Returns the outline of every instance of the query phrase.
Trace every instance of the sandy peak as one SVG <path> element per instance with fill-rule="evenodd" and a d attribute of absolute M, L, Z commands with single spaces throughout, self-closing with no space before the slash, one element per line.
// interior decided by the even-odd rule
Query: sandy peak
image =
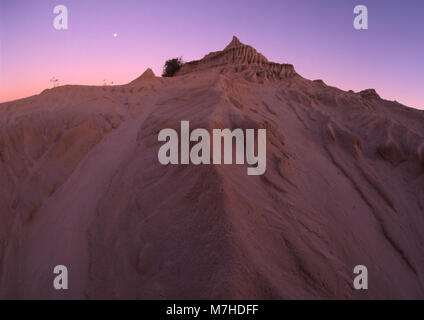
<path fill-rule="evenodd" d="M 245 45 L 235 36 L 233 36 L 232 41 L 228 44 L 224 50 L 225 50 L 236 47 L 243 46 Z"/>
<path fill-rule="evenodd" d="M 151 68 L 147 68 L 141 76 L 142 79 L 147 79 L 154 78 L 155 76 L 155 75 L 152 69 Z"/>
<path fill-rule="evenodd" d="M 139 77 L 130 83 L 132 83 L 137 82 L 142 80 L 146 81 L 147 80 L 152 80 L 156 78 L 156 77 L 152 69 L 151 68 L 147 68 L 140 77 Z"/>
<path fill-rule="evenodd" d="M 368 99 L 375 98 L 380 99 L 380 97 L 378 93 L 377 93 L 375 89 L 371 88 L 370 89 L 366 89 L 359 92 L 359 95 L 364 98 L 370 98 Z"/>

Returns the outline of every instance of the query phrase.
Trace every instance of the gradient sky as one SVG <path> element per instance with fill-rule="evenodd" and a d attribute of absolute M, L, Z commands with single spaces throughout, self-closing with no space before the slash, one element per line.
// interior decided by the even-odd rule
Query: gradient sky
<path fill-rule="evenodd" d="M 163 64 L 166 59 L 181 56 L 186 61 L 202 58 L 206 53 L 223 49 L 235 34 L 243 42 L 253 46 L 270 60 L 281 63 L 292 63 L 301 75 L 310 79 L 322 79 L 328 84 L 347 90 L 359 91 L 368 88 L 375 88 L 383 98 L 398 101 L 409 106 L 424 109 L 424 0 L 286 0 L 272 1 L 228 0 L 222 1 L 186 0 L 175 1 L 109 0 L 0 0 L 0 103 L 40 93 L 44 89 L 52 86 L 49 80 L 54 76 L 60 80 L 60 84 L 87 84 L 102 85 L 104 79 L 119 84 L 127 83 L 139 76 L 146 68 L 151 67 L 157 75 L 161 74 Z M 359 4 L 367 5 L 369 12 L 369 30 L 358 31 L 353 28 L 353 8 Z M 53 28 L 53 8 L 58 4 L 66 5 L 69 11 L 69 29 L 60 31 Z M 116 31 L 118 38 L 112 37 Z"/>

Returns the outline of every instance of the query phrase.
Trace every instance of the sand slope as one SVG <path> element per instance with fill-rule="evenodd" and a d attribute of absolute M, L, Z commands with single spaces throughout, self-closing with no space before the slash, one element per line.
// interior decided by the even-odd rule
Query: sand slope
<path fill-rule="evenodd" d="M 47 90 L 36 96 L 0 105 L 0 298 L 103 298 L 160 299 L 267 298 L 278 299 L 311 298 L 363 299 L 378 298 L 424 298 L 424 112 L 381 99 L 375 91 L 347 92 L 328 86 L 322 81 L 310 81 L 297 74 L 292 65 L 273 63 L 235 38 L 226 48 L 184 66 L 175 78 L 159 79 L 149 70 L 128 85 L 99 87 L 65 86 Z M 166 127 L 179 130 L 180 120 L 190 120 L 190 128 L 267 128 L 267 170 L 264 176 L 247 176 L 245 165 L 191 165 L 163 166 L 158 162 L 158 132 Z M 53 287 L 53 267 L 59 264 L 68 265 L 70 290 L 57 292 Z M 365 264 L 369 271 L 369 291 L 355 291 L 352 286 L 354 265 Z"/>

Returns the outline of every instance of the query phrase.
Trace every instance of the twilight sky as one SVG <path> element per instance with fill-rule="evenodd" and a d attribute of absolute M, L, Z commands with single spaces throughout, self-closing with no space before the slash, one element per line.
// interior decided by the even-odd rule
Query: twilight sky
<path fill-rule="evenodd" d="M 135 0 L 0 0 L 0 103 L 40 93 L 44 89 L 52 86 L 49 80 L 54 76 L 60 80 L 60 84 L 85 84 L 102 85 L 104 79 L 119 84 L 127 83 L 139 76 L 146 68 L 151 67 L 157 75 L 161 74 L 163 64 L 166 59 L 181 56 L 186 61 L 202 58 L 206 53 L 223 49 L 235 34 L 242 42 L 254 47 L 271 61 L 294 64 L 298 73 L 309 79 L 322 79 L 328 84 L 347 90 L 359 91 L 368 88 L 375 88 L 383 98 L 398 101 L 409 106 L 424 109 L 424 1 L 420 0 L 260 0 L 214 0 L 147 1 Z M 353 28 L 353 8 L 359 4 L 367 5 L 369 12 L 369 30 L 358 31 Z M 53 8 L 59 4 L 67 6 L 69 17 L 69 29 L 59 31 L 53 28 Z"/>

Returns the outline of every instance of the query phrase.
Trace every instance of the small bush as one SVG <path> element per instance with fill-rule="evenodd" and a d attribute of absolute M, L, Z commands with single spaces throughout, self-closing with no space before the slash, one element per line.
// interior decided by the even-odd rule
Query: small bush
<path fill-rule="evenodd" d="M 162 77 L 173 77 L 175 74 L 181 67 L 184 63 L 181 57 L 178 58 L 170 59 L 166 61 L 164 66 L 163 71 Z"/>

